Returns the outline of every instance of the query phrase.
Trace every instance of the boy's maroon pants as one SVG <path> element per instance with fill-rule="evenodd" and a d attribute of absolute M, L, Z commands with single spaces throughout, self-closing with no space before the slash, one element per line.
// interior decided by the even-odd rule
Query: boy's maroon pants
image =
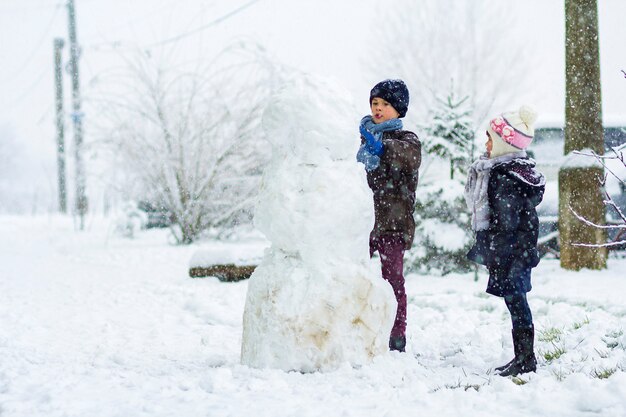
<path fill-rule="evenodd" d="M 396 337 L 405 336 L 406 328 L 406 322 L 407 300 L 405 289 L 405 281 L 403 275 L 403 266 L 404 242 L 400 237 L 392 236 L 382 236 L 370 239 L 370 256 L 373 256 L 374 252 L 378 251 L 380 255 L 383 278 L 390 283 L 395 294 L 398 306 L 394 324 L 391 333 L 391 337 Z"/>

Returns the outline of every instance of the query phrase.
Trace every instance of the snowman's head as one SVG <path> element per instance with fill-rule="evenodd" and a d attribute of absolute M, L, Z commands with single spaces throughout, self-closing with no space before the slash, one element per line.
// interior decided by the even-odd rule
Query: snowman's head
<path fill-rule="evenodd" d="M 299 74 L 286 82 L 280 90 L 269 99 L 267 107 L 263 115 L 263 127 L 267 137 L 277 152 L 299 158 L 304 162 L 316 163 L 321 158 L 334 160 L 352 158 L 358 147 L 358 135 L 354 127 L 358 118 L 349 93 L 344 89 L 331 81 L 315 76 Z"/>

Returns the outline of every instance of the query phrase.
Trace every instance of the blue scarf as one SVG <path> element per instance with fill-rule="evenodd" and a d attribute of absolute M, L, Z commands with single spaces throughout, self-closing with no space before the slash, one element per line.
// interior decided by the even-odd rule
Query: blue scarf
<path fill-rule="evenodd" d="M 360 127 L 365 127 L 377 140 L 382 142 L 383 132 L 400 130 L 403 128 L 403 124 L 400 119 L 394 118 L 378 124 L 374 123 L 371 115 L 364 116 L 360 123 Z M 362 143 L 357 154 L 357 161 L 364 163 L 366 171 L 371 171 L 379 167 L 380 163 L 380 156 L 371 154 Z"/>

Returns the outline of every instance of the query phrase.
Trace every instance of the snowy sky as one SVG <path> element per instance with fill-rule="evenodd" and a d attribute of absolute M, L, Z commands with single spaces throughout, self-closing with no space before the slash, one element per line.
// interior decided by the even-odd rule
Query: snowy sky
<path fill-rule="evenodd" d="M 358 103 L 366 101 L 370 85 L 386 75 L 374 76 L 365 65 L 373 25 L 379 24 L 380 3 L 372 0 L 232 0 L 227 2 L 206 0 L 76 0 L 79 41 L 83 48 L 80 71 L 83 94 L 87 95 L 100 74 L 119 65 L 119 52 L 134 48 L 147 49 L 170 62 L 191 64 L 211 55 L 233 39 L 254 39 L 266 47 L 272 56 L 289 66 L 313 73 L 334 77 L 351 91 Z M 53 38 L 67 36 L 67 16 L 65 2 L 61 0 L 0 0 L 0 91 L 0 138 L 10 133 L 26 150 L 25 157 L 34 158 L 32 166 L 53 178 L 55 170 L 54 150 L 55 130 L 54 123 Z M 530 44 L 530 51 L 537 54 L 542 64 L 531 71 L 532 85 L 536 86 L 524 100 L 535 105 L 540 115 L 561 113 L 564 100 L 563 0 L 508 0 L 512 4 L 525 8 L 522 15 L 503 16 L 503 27 L 511 19 L 528 19 L 527 39 L 519 39 L 520 44 Z M 623 114 L 626 82 L 620 70 L 626 67 L 624 52 L 626 3 L 622 0 L 600 0 L 599 4 L 604 113 L 608 116 Z M 66 111 L 70 105 L 69 75 L 65 73 Z M 68 60 L 67 45 L 63 57 Z"/>

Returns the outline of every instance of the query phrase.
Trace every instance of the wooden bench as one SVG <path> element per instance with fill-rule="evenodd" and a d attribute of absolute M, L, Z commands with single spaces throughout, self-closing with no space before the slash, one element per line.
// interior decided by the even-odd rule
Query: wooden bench
<path fill-rule="evenodd" d="M 234 282 L 247 279 L 251 276 L 257 265 L 246 265 L 224 264 L 217 264 L 219 265 L 214 265 L 202 267 L 193 267 L 189 269 L 189 276 L 193 278 L 200 278 L 213 276 L 218 278 L 221 282 Z"/>
<path fill-rule="evenodd" d="M 214 242 L 208 247 L 199 249 L 193 254 L 189 263 L 189 276 L 193 278 L 215 277 L 224 282 L 235 282 L 248 279 L 262 260 L 265 249 L 269 246 L 269 242 L 265 241 L 253 241 L 251 242 Z"/>

